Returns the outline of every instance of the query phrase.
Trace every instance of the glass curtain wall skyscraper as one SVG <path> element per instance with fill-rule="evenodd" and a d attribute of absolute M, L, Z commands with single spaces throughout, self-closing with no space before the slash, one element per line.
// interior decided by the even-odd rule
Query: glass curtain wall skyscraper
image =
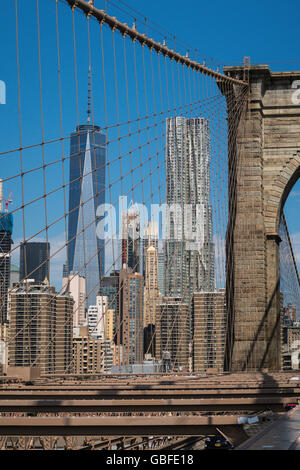
<path fill-rule="evenodd" d="M 191 304 L 193 292 L 214 290 L 214 246 L 212 236 L 212 209 L 210 205 L 210 136 L 209 121 L 204 118 L 195 118 L 173 117 L 166 120 L 166 176 L 167 180 L 166 201 L 169 208 L 173 205 L 179 207 L 179 212 L 170 210 L 169 231 L 165 246 L 165 295 L 182 298 L 186 303 Z"/>
<path fill-rule="evenodd" d="M 27 278 L 34 279 L 36 284 L 44 282 L 46 277 L 50 282 L 50 263 L 49 259 L 50 255 L 50 242 L 25 242 L 20 245 L 20 279 L 21 281 Z"/>
<path fill-rule="evenodd" d="M 100 219 L 96 215 L 97 207 L 105 202 L 105 175 L 106 153 L 106 136 L 101 132 L 100 127 L 90 124 L 88 118 L 88 124 L 77 126 L 75 133 L 71 133 L 70 164 L 69 208 L 68 231 L 68 264 L 67 269 L 69 273 L 78 273 L 86 278 L 86 284 L 87 306 L 96 305 L 96 298 L 101 278 L 105 271 L 104 239 L 97 238 L 96 227 Z"/>

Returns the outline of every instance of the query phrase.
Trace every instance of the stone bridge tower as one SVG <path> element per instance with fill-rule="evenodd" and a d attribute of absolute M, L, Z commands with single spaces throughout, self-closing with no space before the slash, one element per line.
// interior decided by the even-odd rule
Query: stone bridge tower
<path fill-rule="evenodd" d="M 225 369 L 234 371 L 270 369 L 281 370 L 281 308 L 279 254 L 280 239 L 279 234 L 279 225 L 283 206 L 290 191 L 300 174 L 300 90 L 295 90 L 300 84 L 300 72 L 271 72 L 267 65 L 249 67 L 249 93 L 234 84 L 230 90 L 219 84 L 221 90 L 227 99 L 229 131 L 229 217 L 226 246 L 227 254 L 227 282 L 228 332 L 226 350 Z M 224 71 L 228 76 L 243 79 L 244 67 L 225 67 Z"/>

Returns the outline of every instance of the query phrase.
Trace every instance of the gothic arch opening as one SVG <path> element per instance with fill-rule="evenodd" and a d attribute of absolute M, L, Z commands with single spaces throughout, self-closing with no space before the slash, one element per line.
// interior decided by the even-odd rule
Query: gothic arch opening
<path fill-rule="evenodd" d="M 298 356 L 300 347 L 300 280 L 299 275 L 300 253 L 300 222 L 299 218 L 300 196 L 300 186 L 299 171 L 297 170 L 293 175 L 285 192 L 287 195 L 281 208 L 281 215 L 279 223 L 279 235 L 281 240 L 279 250 L 280 276 L 280 287 L 282 322 L 282 366 L 284 370 L 299 369 L 299 361 L 292 359 Z"/>

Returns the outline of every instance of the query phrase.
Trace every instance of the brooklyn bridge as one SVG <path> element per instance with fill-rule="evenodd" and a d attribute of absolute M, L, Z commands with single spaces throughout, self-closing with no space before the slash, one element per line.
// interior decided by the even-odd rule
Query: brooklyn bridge
<path fill-rule="evenodd" d="M 0 98 L 2 111 L 8 89 L 13 90 L 9 110 L 1 114 L 3 136 L 0 147 L 0 449 L 145 450 L 204 449 L 208 441 L 218 437 L 236 449 L 276 448 L 297 449 L 300 432 L 299 402 L 300 398 L 300 282 L 296 254 L 285 211 L 286 203 L 300 175 L 300 71 L 272 71 L 269 64 L 251 64 L 250 57 L 244 57 L 240 65 L 211 66 L 202 55 L 121 1 L 114 17 L 105 2 L 77 0 L 29 0 L 25 5 L 17 0 L 4 7 L 11 34 L 6 37 L 12 64 L 10 89 L 1 81 Z"/>

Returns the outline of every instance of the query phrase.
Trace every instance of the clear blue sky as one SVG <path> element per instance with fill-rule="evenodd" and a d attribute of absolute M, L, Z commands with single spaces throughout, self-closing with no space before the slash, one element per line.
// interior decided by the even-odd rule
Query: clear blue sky
<path fill-rule="evenodd" d="M 298 64 L 285 64 L 286 68 L 300 69 L 299 46 L 299 22 L 300 6 L 298 0 L 288 0 L 284 2 L 279 0 L 255 0 L 250 3 L 233 0 L 226 2 L 219 0 L 210 1 L 192 0 L 183 1 L 175 0 L 150 1 L 146 0 L 128 0 L 126 3 L 152 20 L 165 28 L 174 35 L 189 43 L 200 51 L 203 57 L 212 58 L 217 62 L 229 64 L 242 63 L 243 56 L 250 56 L 252 63 L 268 63 L 280 61 L 290 61 L 299 60 Z M 105 8 L 105 0 L 95 0 L 95 7 Z M 118 10 L 108 2 L 108 12 L 116 13 Z M 281 67 L 273 63 L 272 68 Z M 123 7 L 120 2 L 119 7 Z"/>
<path fill-rule="evenodd" d="M 147 1 L 149 0 L 126 0 L 125 3 L 182 40 L 190 44 L 196 49 L 200 51 L 201 57 L 206 59 L 207 63 L 228 65 L 243 63 L 243 56 L 250 56 L 251 64 L 269 64 L 272 70 L 300 70 L 300 38 L 299 31 L 300 3 L 296 0 L 255 0 L 251 2 L 244 2 L 233 0 L 226 2 L 219 0 L 209 1 L 191 0 L 184 1 L 178 0 Z M 300 263 L 300 226 L 299 222 L 300 182 L 298 181 L 286 203 L 285 210 L 290 232 L 293 236 L 297 258 Z M 122 15 L 122 12 L 109 2 L 107 2 L 107 13 Z M 101 9 L 105 9 L 105 1 L 95 0 L 95 6 Z M 132 15 L 138 19 L 141 17 L 132 11 Z M 126 9 L 120 2 L 118 7 Z"/>
<path fill-rule="evenodd" d="M 184 2 L 177 0 L 127 0 L 126 3 L 160 26 L 152 25 L 157 31 L 148 30 L 148 35 L 161 42 L 166 35 L 169 46 L 173 49 L 174 43 L 164 29 L 170 33 L 181 52 L 197 49 L 199 61 L 206 59 L 208 65 L 215 67 L 219 64 L 241 64 L 244 56 L 250 56 L 251 62 L 269 64 L 272 70 L 300 70 L 299 47 L 299 19 L 300 7 L 298 1 L 255 1 L 248 3 L 237 1 L 224 2 L 217 0 L 210 2 L 191 0 Z M 23 146 L 34 144 L 42 141 L 37 23 L 37 0 L 18 0 L 18 7 L 21 96 L 21 125 Z M 1 2 L 0 32 L 1 56 L 0 77 L 7 85 L 7 104 L 0 106 L 1 138 L 0 152 L 19 147 L 18 87 L 16 54 L 15 1 Z M 55 0 L 39 0 L 42 80 L 43 128 L 45 140 L 56 139 L 61 135 L 58 85 L 55 4 Z M 59 24 L 63 122 L 62 134 L 67 137 L 77 126 L 77 106 L 75 96 L 72 17 L 69 7 L 59 3 Z M 88 53 L 87 29 L 79 26 L 83 19 L 77 16 L 75 20 L 78 61 L 77 66 L 79 123 L 86 121 Z M 101 105 L 94 109 L 95 121 L 102 126 L 105 121 L 105 112 L 103 102 L 103 82 L 101 74 L 101 51 L 98 46 L 100 39 L 99 33 L 93 27 L 91 32 L 93 64 L 98 66 L 93 71 L 93 101 Z M 41 148 L 23 151 L 23 171 L 41 165 L 43 156 L 47 162 L 59 159 L 61 155 L 60 143 L 46 146 L 44 156 Z M 300 229 L 298 216 L 300 185 L 296 183 L 292 197 L 288 199 L 286 210 L 290 231 L 293 235 L 300 260 Z M 104 33 L 104 41 L 110 41 L 106 58 L 106 90 L 108 97 L 108 122 L 113 123 L 116 119 L 113 101 L 113 62 L 110 35 L 110 31 Z M 44 202 L 40 201 L 26 210 L 25 237 L 37 232 L 45 225 Z M 40 196 L 44 188 L 44 176 L 41 170 L 25 177 L 25 202 Z M 0 157 L 0 177 L 8 178 L 21 171 L 19 151 Z M 113 4 L 118 4 L 121 9 L 130 10 L 116 0 L 111 3 L 104 0 L 95 0 L 96 7 L 103 9 L 108 8 L 108 13 L 130 24 L 132 19 Z M 61 162 L 46 170 L 47 192 L 63 184 Z M 63 190 L 58 199 L 51 195 L 47 200 L 48 224 L 63 213 Z M 21 177 L 6 183 L 6 194 L 13 190 L 14 203 L 10 207 L 15 208 L 21 205 L 22 197 Z M 55 248 L 60 246 L 65 236 L 65 222 L 63 218 L 49 233 Z M 127 120 L 124 81 L 119 84 L 119 93 L 121 120 Z M 18 241 L 23 237 L 22 210 L 15 217 L 14 239 Z M 56 263 L 57 271 L 54 276 L 60 276 L 60 266 L 64 261 L 62 252 Z M 144 28 L 139 22 L 140 17 L 137 13 L 131 12 L 138 21 L 137 26 L 140 31 Z M 69 154 L 69 141 L 64 143 L 64 155 Z M 121 61 L 122 43 L 116 58 Z M 130 93 L 130 99 L 135 100 L 133 88 Z M 38 236 L 44 238 L 45 232 Z M 129 67 L 133 60 L 129 58 Z M 68 167 L 66 163 L 66 179 Z"/>

